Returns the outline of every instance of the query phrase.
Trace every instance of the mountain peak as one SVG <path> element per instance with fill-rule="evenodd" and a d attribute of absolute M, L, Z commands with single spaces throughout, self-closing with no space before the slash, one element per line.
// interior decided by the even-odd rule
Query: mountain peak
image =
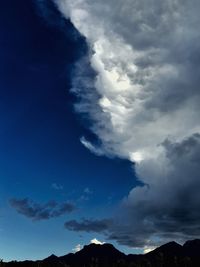
<path fill-rule="evenodd" d="M 106 251 L 110 253 L 117 253 L 124 254 L 118 250 L 111 244 L 107 243 L 102 244 L 98 244 L 90 243 L 92 244 L 85 245 L 81 251 L 77 252 L 78 253 L 95 252 L 95 251 L 97 252 Z"/>
<path fill-rule="evenodd" d="M 168 248 L 178 248 L 182 247 L 180 244 L 174 241 L 170 241 L 172 242 L 169 242 L 161 246 L 160 248 L 165 248 L 163 247 Z"/>
<path fill-rule="evenodd" d="M 90 243 L 90 244 L 84 246 L 83 249 L 88 249 L 97 248 L 97 249 L 101 248 L 105 248 L 110 249 L 117 250 L 113 245 L 109 243 L 105 243 L 101 244 Z"/>
<path fill-rule="evenodd" d="M 172 242 L 169 242 L 163 245 L 148 253 L 149 254 L 154 254 L 158 252 L 161 252 L 165 254 L 180 254 L 182 253 L 182 249 L 183 247 L 179 244 L 174 241 L 170 241 Z"/>
<path fill-rule="evenodd" d="M 52 254 L 50 256 L 44 259 L 44 261 L 48 261 L 51 262 L 59 260 L 58 259 L 58 257 L 56 255 Z"/>
<path fill-rule="evenodd" d="M 81 258 L 88 259 L 94 257 L 94 258 L 98 258 L 99 260 L 103 260 L 110 261 L 110 259 L 119 259 L 124 258 L 125 254 L 116 249 L 112 244 L 104 243 L 106 244 L 91 244 L 84 246 L 84 248 L 78 252 L 75 253 L 76 256 Z"/>

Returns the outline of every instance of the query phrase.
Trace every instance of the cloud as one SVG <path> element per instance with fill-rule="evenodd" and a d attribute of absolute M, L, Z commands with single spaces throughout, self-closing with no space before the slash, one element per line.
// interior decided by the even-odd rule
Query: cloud
<path fill-rule="evenodd" d="M 72 90 L 83 99 L 76 107 L 80 112 L 88 113 L 93 122 L 92 129 L 101 141 L 101 146 L 97 147 L 83 137 L 80 141 L 96 155 L 110 154 L 134 160 L 134 152 L 138 159 L 149 157 L 157 153 L 157 145 L 170 136 L 179 141 L 191 134 L 199 131 L 199 93 L 200 71 L 199 64 L 200 60 L 197 43 L 200 39 L 199 33 L 193 25 L 199 25 L 198 13 L 200 9 L 200 4 L 193 0 L 183 5 L 181 1 L 168 0 L 164 2 L 157 0 L 150 1 L 144 0 L 140 1 L 136 0 L 123 2 L 110 0 L 106 1 L 76 1 L 64 0 L 56 1 L 62 13 L 69 17 L 74 25 L 86 38 L 93 52 L 90 56 L 90 63 L 96 74 L 95 80 L 90 81 L 87 74 L 84 81 L 84 75 L 77 71 L 74 85 Z M 86 61 L 80 61 L 81 69 L 85 69 Z"/>
<path fill-rule="evenodd" d="M 81 137 L 80 140 L 81 143 L 88 149 L 93 153 L 98 156 L 102 156 L 104 154 L 102 150 L 100 150 L 102 149 L 97 147 L 87 140 L 86 139 L 85 137 Z"/>
<path fill-rule="evenodd" d="M 62 215 L 70 213 L 76 209 L 76 208 L 73 204 L 68 202 L 60 204 L 54 201 L 50 201 L 45 204 L 39 204 L 32 201 L 27 198 L 22 199 L 18 199 L 12 198 L 14 199 L 10 199 L 10 204 L 18 213 L 23 215 L 28 218 L 32 219 L 33 221 L 46 220 L 62 216 Z"/>
<path fill-rule="evenodd" d="M 102 242 L 95 238 L 91 240 L 90 242 L 91 244 L 95 244 L 102 245 L 106 243 L 104 242 Z"/>
<path fill-rule="evenodd" d="M 84 190 L 84 193 L 89 195 L 93 194 L 93 191 L 88 187 L 87 186 Z"/>
<path fill-rule="evenodd" d="M 51 187 L 56 190 L 61 191 L 59 190 L 63 190 L 63 186 L 59 184 L 55 183 L 52 183 Z"/>
<path fill-rule="evenodd" d="M 77 252 L 81 250 L 83 247 L 81 244 L 77 244 L 79 245 L 76 245 L 74 249 L 72 249 L 73 252 Z"/>
<path fill-rule="evenodd" d="M 183 242 L 187 239 L 191 239 L 200 236 L 200 230 L 199 225 L 200 219 L 199 212 L 200 198 L 199 194 L 200 182 L 199 178 L 200 164 L 200 134 L 195 134 L 180 142 L 173 142 L 166 140 L 163 144 L 165 153 L 159 158 L 159 162 L 155 159 L 146 160 L 138 166 L 137 171 L 138 176 L 146 184 L 142 187 L 134 188 L 129 194 L 122 204 L 122 215 L 124 219 L 117 231 L 117 227 L 110 237 L 116 233 L 115 237 L 121 243 L 129 245 L 144 245 L 148 244 L 157 245 L 161 242 L 173 239 Z M 129 233 L 129 239 L 120 235 L 120 229 Z"/>
<path fill-rule="evenodd" d="M 81 232 L 79 231 L 90 232 L 94 232 L 98 233 L 107 230 L 109 223 L 110 225 L 110 220 L 106 219 L 100 220 L 94 220 L 84 219 L 80 222 L 76 221 L 77 220 L 72 220 L 65 222 L 65 228 L 69 230 L 74 231 Z"/>
<path fill-rule="evenodd" d="M 157 247 L 153 246 L 145 246 L 143 250 L 144 255 L 145 254 L 148 253 L 152 251 Z"/>
<path fill-rule="evenodd" d="M 199 164 L 200 160 L 200 134 L 195 134 L 180 142 L 173 142 L 166 140 L 162 145 L 165 152 L 159 159 L 159 163 L 156 158 L 143 161 L 137 168 L 137 173 L 144 183 L 144 186 L 134 188 L 124 200 L 116 215 L 112 219 L 94 220 L 85 220 L 81 222 L 72 221 L 65 225 L 68 230 L 104 233 L 109 240 L 117 240 L 119 244 L 127 245 L 131 247 L 141 247 L 145 248 L 159 245 L 165 241 L 166 242 L 175 239 L 181 243 L 188 239 L 192 239 L 200 235 L 200 226 L 199 228 L 200 216 L 199 212 L 200 198 L 199 191 L 200 185 L 199 174 L 200 168 Z"/>
<path fill-rule="evenodd" d="M 79 102 L 75 104 L 76 111 L 88 116 L 91 121 L 91 129 L 99 139 L 98 145 L 83 137 L 81 141 L 89 150 L 97 155 L 115 156 L 127 159 L 135 163 L 135 170 L 138 177 L 144 186 L 133 188 L 129 194 L 125 197 L 117 215 L 112 219 L 112 223 L 105 223 L 93 220 L 73 221 L 66 223 L 66 228 L 78 231 L 101 231 L 106 232 L 108 238 L 116 240 L 122 244 L 141 247 L 156 245 L 169 239 L 180 241 L 200 235 L 199 223 L 200 219 L 198 210 L 200 203 L 198 194 L 200 187 L 199 181 L 200 163 L 199 153 L 200 113 L 200 51 L 199 47 L 200 37 L 198 27 L 200 23 L 200 2 L 194 0 L 188 1 L 176 0 L 129 0 L 125 1 L 117 0 L 55 0 L 60 10 L 74 25 L 86 39 L 91 50 L 90 54 L 76 64 L 71 91 L 78 96 Z M 96 223 L 102 226 L 95 228 Z"/>
<path fill-rule="evenodd" d="M 89 241 L 91 242 L 89 243 L 94 244 L 102 245 L 106 242 L 102 242 L 95 238 Z M 76 245 L 74 249 L 72 249 L 73 252 L 77 252 L 81 250 L 83 247 L 83 245 L 79 244 L 77 245 Z"/>
<path fill-rule="evenodd" d="M 86 201 L 90 200 L 91 196 L 93 195 L 93 191 L 88 187 L 86 187 L 83 191 L 83 192 L 79 199 L 81 201 Z"/>

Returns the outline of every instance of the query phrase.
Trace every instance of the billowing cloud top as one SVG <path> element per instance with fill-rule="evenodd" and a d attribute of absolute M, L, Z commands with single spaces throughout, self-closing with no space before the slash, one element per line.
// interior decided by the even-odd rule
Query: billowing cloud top
<path fill-rule="evenodd" d="M 156 0 L 55 0 L 60 10 L 86 38 L 91 50 L 89 61 L 96 74 L 95 80 L 90 79 L 85 70 L 86 59 L 81 61 L 77 65 L 77 70 L 72 90 L 83 99 L 75 107 L 80 112 L 86 112 L 93 122 L 92 130 L 98 137 L 102 145 L 97 147 L 84 137 L 80 140 L 87 148 L 98 155 L 112 155 L 128 159 L 136 163 L 136 173 L 145 186 L 133 189 L 123 204 L 125 221 L 130 223 L 118 223 L 118 227 L 112 226 L 110 237 L 122 243 L 143 245 L 150 241 L 155 244 L 161 238 L 169 238 L 173 236 L 177 239 L 182 240 L 194 234 L 200 235 L 197 225 L 200 219 L 197 211 L 200 201 L 198 196 L 199 182 L 199 134 L 200 130 L 199 115 L 200 92 L 199 88 L 200 80 L 200 53 L 199 44 L 200 40 L 199 25 L 200 2 L 196 0 L 187 1 L 181 0 L 168 0 L 164 1 Z"/>
<path fill-rule="evenodd" d="M 90 60 L 92 66 L 97 73 L 95 84 L 99 99 L 91 98 L 91 91 L 88 91 L 88 101 L 96 100 L 98 107 L 95 112 L 89 105 L 85 105 L 85 94 L 83 101 L 79 106 L 80 110 L 87 109 L 95 123 L 93 129 L 102 141 L 104 153 L 111 153 L 134 160 L 150 157 L 155 154 L 156 146 L 169 137 L 179 140 L 199 131 L 198 109 L 199 103 L 199 74 L 198 59 L 199 55 L 198 50 L 199 34 L 198 27 L 200 20 L 198 15 L 200 4 L 196 1 L 177 1 L 173 0 L 163 1 L 155 0 L 150 1 L 144 0 L 110 1 L 91 1 L 87 0 L 81 1 L 59 0 L 58 3 L 60 8 L 65 15 L 69 16 L 76 27 L 87 39 L 92 51 Z M 83 138 L 84 143 L 89 149 L 94 150 Z"/>

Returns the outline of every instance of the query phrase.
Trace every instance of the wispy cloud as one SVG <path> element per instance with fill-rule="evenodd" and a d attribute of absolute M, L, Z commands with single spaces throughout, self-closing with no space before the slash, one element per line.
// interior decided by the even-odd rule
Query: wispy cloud
<path fill-rule="evenodd" d="M 83 145 L 93 153 L 97 155 L 98 156 L 102 156 L 104 153 L 102 149 L 94 145 L 90 142 L 84 137 L 80 137 L 82 138 L 80 140 Z"/>
<path fill-rule="evenodd" d="M 14 198 L 9 200 L 10 204 L 18 213 L 23 215 L 28 218 L 32 219 L 33 221 L 46 220 L 53 218 L 59 217 L 65 214 L 67 214 L 73 212 L 76 208 L 74 204 L 69 202 L 61 203 L 61 204 L 54 201 L 50 201 L 44 204 L 35 203 L 27 198 L 21 199 L 16 199 Z"/>
<path fill-rule="evenodd" d="M 63 185 L 58 184 L 56 183 L 52 183 L 51 187 L 54 189 L 59 191 L 64 189 Z"/>
<path fill-rule="evenodd" d="M 94 194 L 93 193 L 93 191 L 88 187 L 87 186 L 84 190 L 84 193 L 88 195 Z"/>
<path fill-rule="evenodd" d="M 83 192 L 79 199 L 81 201 L 86 201 L 90 200 L 92 195 L 93 195 L 93 191 L 88 187 L 86 187 L 83 191 Z"/>

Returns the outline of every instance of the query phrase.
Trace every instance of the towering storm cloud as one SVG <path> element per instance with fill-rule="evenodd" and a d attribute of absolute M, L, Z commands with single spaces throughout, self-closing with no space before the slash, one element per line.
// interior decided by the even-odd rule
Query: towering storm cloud
<path fill-rule="evenodd" d="M 181 0 L 123 0 L 56 0 L 57 5 L 64 16 L 69 18 L 82 35 L 85 36 L 91 50 L 89 61 L 96 74 L 95 78 L 91 78 L 85 69 L 87 65 L 87 59 L 83 59 L 77 63 L 76 72 L 73 78 L 73 90 L 82 99 L 75 107 L 80 112 L 87 113 L 92 122 L 91 130 L 98 136 L 101 145 L 97 146 L 82 136 L 81 142 L 96 155 L 110 155 L 128 159 L 136 164 L 136 173 L 145 186 L 134 188 L 124 200 L 122 204 L 122 216 L 115 218 L 113 223 L 109 222 L 107 229 L 107 236 L 121 243 L 136 246 L 154 245 L 164 240 L 175 238 L 180 241 L 192 236 L 200 236 L 200 230 L 198 226 L 200 219 L 198 211 L 200 207 L 200 200 L 198 194 L 200 187 L 199 181 L 200 161 L 200 129 L 199 116 L 200 92 L 199 88 L 200 80 L 200 51 L 199 47 L 200 39 L 199 24 L 200 1 L 194 0 L 189 1 Z"/>

